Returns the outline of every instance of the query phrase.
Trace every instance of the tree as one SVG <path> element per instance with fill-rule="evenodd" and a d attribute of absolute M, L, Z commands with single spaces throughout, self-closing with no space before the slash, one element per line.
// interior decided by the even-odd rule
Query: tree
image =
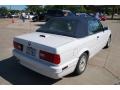
<path fill-rule="evenodd" d="M 119 14 L 119 10 L 120 6 L 118 5 L 114 6 L 116 5 L 111 6 L 112 8 L 112 14 L 111 19 L 114 19 L 114 15 L 115 13 Z"/>
<path fill-rule="evenodd" d="M 64 10 L 62 9 L 70 10 L 74 12 L 86 12 L 86 8 L 85 10 L 84 6 L 80 5 L 46 5 L 45 8 L 45 10 L 52 9 L 57 9 Z"/>
<path fill-rule="evenodd" d="M 112 6 L 112 14 L 111 19 L 113 19 L 115 11 L 115 6 Z"/>
<path fill-rule="evenodd" d="M 42 5 L 27 5 L 26 11 L 29 12 L 33 12 L 38 13 L 43 12 L 43 8 Z"/>
<path fill-rule="evenodd" d="M 19 13 L 21 11 L 19 10 L 10 10 L 8 11 L 12 14 Z"/>
<path fill-rule="evenodd" d="M 46 11 L 50 9 L 60 9 L 60 10 L 64 9 L 65 5 L 47 5 L 45 6 L 44 7 L 45 12 Z"/>
<path fill-rule="evenodd" d="M 0 14 L 6 15 L 7 13 L 8 15 L 8 9 L 5 7 L 1 7 L 0 10 Z"/>

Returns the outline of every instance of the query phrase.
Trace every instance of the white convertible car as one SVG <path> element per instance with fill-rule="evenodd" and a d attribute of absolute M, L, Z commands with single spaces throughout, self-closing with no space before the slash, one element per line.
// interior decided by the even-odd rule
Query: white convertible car
<path fill-rule="evenodd" d="M 107 27 L 103 27 L 100 21 L 99 21 L 92 17 L 88 16 L 75 16 L 73 17 L 64 17 L 54 18 L 50 20 L 42 27 L 35 32 L 15 37 L 13 42 L 14 46 L 13 54 L 19 59 L 20 63 L 21 64 L 26 67 L 41 74 L 54 79 L 58 79 L 73 72 L 77 75 L 78 75 L 84 72 L 86 68 L 88 59 L 89 59 L 99 52 L 100 50 L 104 48 L 108 48 L 110 46 L 111 38 L 111 32 Z"/>

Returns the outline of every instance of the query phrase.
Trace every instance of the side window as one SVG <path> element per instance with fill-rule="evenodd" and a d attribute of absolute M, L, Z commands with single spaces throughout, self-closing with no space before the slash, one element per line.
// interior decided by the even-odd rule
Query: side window
<path fill-rule="evenodd" d="M 103 28 L 101 23 L 97 20 L 89 20 L 88 23 L 88 32 L 90 35 L 93 34 L 97 33 L 104 30 L 103 29 Z"/>

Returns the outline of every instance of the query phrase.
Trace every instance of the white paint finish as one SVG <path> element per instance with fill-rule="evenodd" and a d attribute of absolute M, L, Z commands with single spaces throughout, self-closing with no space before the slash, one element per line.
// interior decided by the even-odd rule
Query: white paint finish
<path fill-rule="evenodd" d="M 20 39 L 23 40 L 30 41 L 40 44 L 51 47 L 56 48 L 60 46 L 70 42 L 74 40 L 75 40 L 75 38 L 64 36 L 52 34 L 43 33 L 39 32 L 35 32 L 33 33 L 27 34 L 15 37 Z M 40 37 L 40 35 L 44 35 L 46 37 L 44 38 L 45 37 Z"/>
<path fill-rule="evenodd" d="M 109 37 L 111 33 L 111 31 L 110 30 L 106 30 L 106 31 L 98 33 L 82 38 L 75 38 L 64 36 L 52 34 L 36 32 L 19 36 L 15 37 L 14 40 L 24 45 L 24 55 L 25 53 L 26 48 L 28 45 L 28 41 L 31 41 L 31 47 L 35 48 L 37 50 L 36 57 L 33 58 L 33 61 L 38 60 L 41 62 L 41 63 L 36 65 L 32 64 L 33 65 L 27 65 L 27 63 L 25 65 L 29 68 L 35 71 L 37 71 L 36 67 L 37 68 L 43 68 L 43 67 L 38 66 L 42 63 L 43 63 L 44 63 L 45 68 L 43 69 L 47 71 L 42 73 L 39 69 L 38 72 L 49 77 L 49 76 L 52 78 L 60 78 L 74 71 L 75 68 L 78 61 L 79 56 L 86 51 L 89 51 L 89 58 L 90 58 L 100 51 L 105 45 L 106 44 Z M 39 57 L 39 50 L 43 50 L 51 53 L 58 54 L 59 54 L 61 59 L 61 63 L 58 65 L 53 64 L 48 62 L 44 60 L 40 60 Z M 54 70 L 57 71 L 58 67 L 60 71 L 66 66 L 68 66 L 68 68 L 59 73 L 57 73 L 57 77 L 51 76 L 48 74 L 51 73 L 56 74 L 56 73 L 52 72 L 47 73 L 49 72 L 47 72 L 49 69 L 51 68 L 46 66 L 49 66 L 47 65 L 54 66 Z M 22 53 L 14 52 L 14 55 L 18 58 L 19 58 L 23 65 L 24 65 L 25 58 L 26 60 L 27 58 L 27 56 L 23 56 L 25 57 L 23 61 Z M 44 35 L 46 37 L 40 37 L 40 35 Z M 31 63 L 32 62 L 27 62 L 29 63 Z M 34 65 L 34 68 L 30 68 L 33 67 Z M 99 38 L 96 37 L 100 36 L 99 37 Z"/>

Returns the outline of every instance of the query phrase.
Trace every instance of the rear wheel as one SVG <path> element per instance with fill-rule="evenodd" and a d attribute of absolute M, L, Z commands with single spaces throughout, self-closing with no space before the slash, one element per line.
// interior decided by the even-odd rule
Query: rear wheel
<path fill-rule="evenodd" d="M 81 74 L 85 71 L 87 64 L 88 58 L 88 54 L 87 53 L 83 53 L 80 57 L 75 70 L 74 72 L 76 75 L 80 75 Z"/>
<path fill-rule="evenodd" d="M 105 47 L 103 48 L 109 48 L 111 43 L 111 36 L 110 36 Z"/>

